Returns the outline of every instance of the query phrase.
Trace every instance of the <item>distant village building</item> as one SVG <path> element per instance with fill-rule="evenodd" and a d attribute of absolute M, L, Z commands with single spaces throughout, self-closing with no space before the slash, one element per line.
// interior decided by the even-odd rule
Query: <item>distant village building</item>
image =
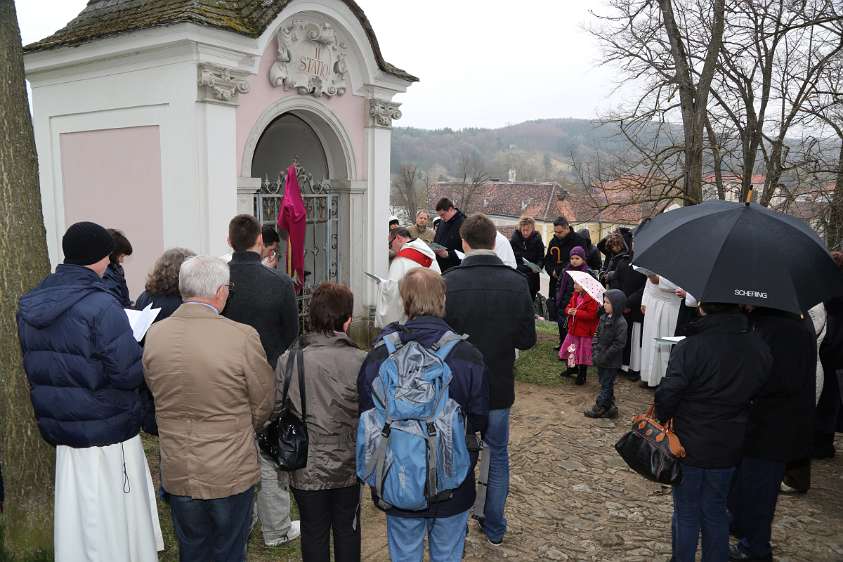
<path fill-rule="evenodd" d="M 51 263 L 61 262 L 61 235 L 72 222 L 86 219 L 124 230 L 136 250 L 126 266 L 131 293 L 137 296 L 153 260 L 166 248 L 180 245 L 211 256 L 227 253 L 227 223 L 237 213 L 255 213 L 266 224 L 274 221 L 287 167 L 295 161 L 309 211 L 305 267 L 310 285 L 332 278 L 353 286 L 357 314 L 365 314 L 377 291 L 362 272 L 385 274 L 387 267 L 386 237 L 390 184 L 391 125 L 402 114 L 393 98 L 418 79 L 384 60 L 370 22 L 354 0 L 160 0 L 92 0 L 64 29 L 25 48 L 25 68 L 30 81 L 44 215 Z"/>
<path fill-rule="evenodd" d="M 510 182 L 490 181 L 478 186 L 456 182 L 437 182 L 432 184 L 428 194 L 428 205 L 432 210 L 441 197 L 447 197 L 465 212 L 484 212 L 505 236 L 510 237 L 521 217 L 528 216 L 536 220 L 536 228 L 546 243 L 553 235 L 553 221 L 562 215 L 577 229 L 588 229 L 595 243 L 614 229 L 620 227 L 635 227 L 642 219 L 642 205 L 621 205 L 601 206 L 599 196 L 578 192 L 568 192 L 557 182 Z"/>

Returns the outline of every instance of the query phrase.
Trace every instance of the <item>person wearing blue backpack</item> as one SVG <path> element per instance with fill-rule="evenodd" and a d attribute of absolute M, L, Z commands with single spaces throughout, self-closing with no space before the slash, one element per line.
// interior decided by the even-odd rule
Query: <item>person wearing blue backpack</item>
<path fill-rule="evenodd" d="M 393 323 L 386 327 L 362 365 L 357 382 L 361 415 L 357 439 L 357 472 L 362 481 L 370 485 L 375 505 L 386 512 L 389 553 L 392 562 L 421 562 L 424 556 L 424 539 L 428 538 L 430 562 L 448 562 L 462 559 L 469 512 L 475 500 L 474 468 L 477 458 L 475 434 L 487 430 L 489 388 L 486 368 L 481 353 L 445 323 L 445 285 L 440 275 L 424 267 L 408 272 L 400 284 L 400 293 L 408 320 L 404 325 Z"/>

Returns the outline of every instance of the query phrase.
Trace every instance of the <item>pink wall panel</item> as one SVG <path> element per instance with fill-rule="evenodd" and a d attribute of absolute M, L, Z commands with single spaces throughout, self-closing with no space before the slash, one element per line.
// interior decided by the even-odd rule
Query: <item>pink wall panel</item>
<path fill-rule="evenodd" d="M 240 95 L 236 118 L 237 136 L 237 164 L 239 173 L 249 174 L 249 170 L 240 170 L 244 147 L 251 131 L 263 111 L 275 101 L 288 96 L 299 96 L 295 91 L 272 86 L 268 80 L 269 71 L 277 56 L 277 39 L 273 37 L 262 57 L 257 75 L 250 77 L 250 93 Z M 358 179 L 366 179 L 365 128 L 367 124 L 366 98 L 352 95 L 350 89 L 343 96 L 323 97 L 319 98 L 342 122 L 348 134 L 355 153 L 357 167 L 356 174 Z"/>
<path fill-rule="evenodd" d="M 159 126 L 145 126 L 60 134 L 61 162 L 66 227 L 81 220 L 93 221 L 107 228 L 116 228 L 123 231 L 133 246 L 133 255 L 126 258 L 124 266 L 132 300 L 136 299 L 142 291 L 147 273 L 164 248 L 161 160 Z"/>

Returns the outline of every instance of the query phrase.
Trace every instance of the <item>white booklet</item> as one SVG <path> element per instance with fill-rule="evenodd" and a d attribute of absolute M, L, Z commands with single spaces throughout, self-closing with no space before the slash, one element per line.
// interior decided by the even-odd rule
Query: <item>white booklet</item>
<path fill-rule="evenodd" d="M 387 280 L 376 275 L 368 272 L 364 272 L 365 275 L 379 284 L 385 283 Z"/>
<path fill-rule="evenodd" d="M 460 260 L 464 260 L 466 256 L 463 252 L 456 250 L 454 250 L 455 253 Z"/>
<path fill-rule="evenodd" d="M 685 336 L 667 336 L 663 337 L 658 337 L 654 340 L 659 343 L 672 345 L 680 342 L 685 339 Z"/>
<path fill-rule="evenodd" d="M 132 329 L 134 338 L 139 342 L 141 341 L 161 310 L 160 308 L 153 308 L 151 303 L 142 310 L 124 309 Z"/>

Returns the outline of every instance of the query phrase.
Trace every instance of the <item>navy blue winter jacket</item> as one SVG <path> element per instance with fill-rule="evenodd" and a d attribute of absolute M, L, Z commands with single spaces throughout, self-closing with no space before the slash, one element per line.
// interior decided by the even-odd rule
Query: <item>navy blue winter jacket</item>
<path fill-rule="evenodd" d="M 62 264 L 37 287 L 20 299 L 17 321 L 24 366 L 31 389 L 31 396 L 38 425 L 44 439 L 52 445 L 66 445 L 78 448 L 109 445 L 124 441 L 138 434 L 143 414 L 138 389 L 143 381 L 142 350 L 134 338 L 125 313 L 97 275 L 91 270 L 81 266 Z"/>
<path fill-rule="evenodd" d="M 485 433 L 488 422 L 488 409 L 489 391 L 487 370 L 481 353 L 467 341 L 456 345 L 446 359 L 446 363 L 451 369 L 453 376 L 449 386 L 449 396 L 459 404 L 468 420 L 468 431 Z M 466 511 L 473 505 L 476 497 L 474 467 L 477 460 L 477 452 L 470 452 L 472 467 L 465 480 L 450 499 L 433 504 L 427 511 L 407 511 L 392 509 L 387 512 L 391 515 L 406 517 L 449 517 Z M 451 329 L 443 319 L 428 316 L 411 319 L 403 327 L 393 323 L 385 327 L 378 339 L 391 332 L 402 330 L 402 342 L 417 341 L 428 347 L 437 342 L 443 334 Z M 381 364 L 388 357 L 386 346 L 378 346 L 368 354 L 358 375 L 359 410 L 360 414 L 375 407 L 372 400 L 372 386 Z M 371 491 L 377 506 L 374 490 Z"/>

